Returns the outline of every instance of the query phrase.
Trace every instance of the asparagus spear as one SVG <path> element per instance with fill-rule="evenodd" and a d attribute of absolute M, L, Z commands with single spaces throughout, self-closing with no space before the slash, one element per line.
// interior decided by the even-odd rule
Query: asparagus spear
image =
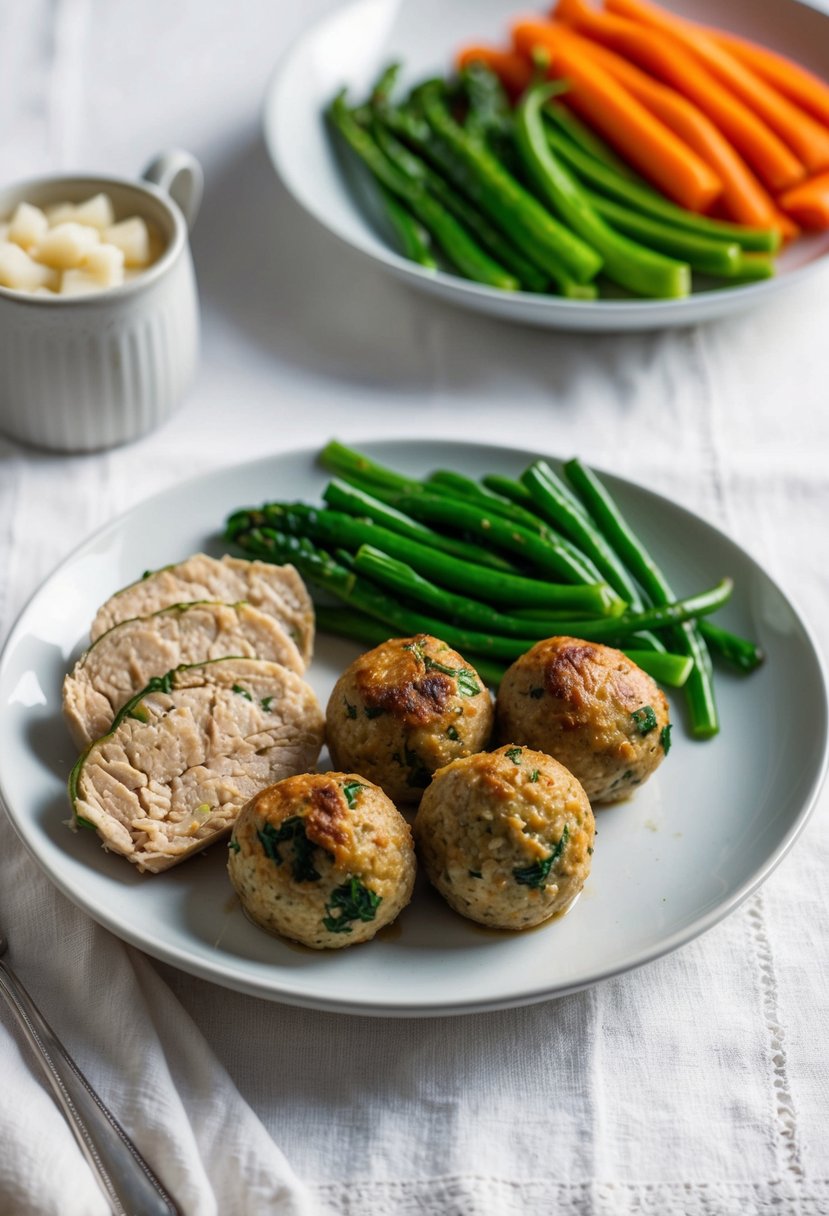
<path fill-rule="evenodd" d="M 537 639 L 504 637 L 458 626 L 444 620 L 422 614 L 418 609 L 402 602 L 399 595 L 390 596 L 313 544 L 307 536 L 293 537 L 265 525 L 235 532 L 236 543 L 254 556 L 270 560 L 292 562 L 303 576 L 359 609 L 406 634 L 424 632 L 440 637 L 457 650 L 510 661 L 525 653 Z M 729 598 L 732 588 L 731 580 L 724 579 L 714 588 L 685 600 L 614 618 L 570 621 L 559 627 L 558 632 L 597 641 L 612 640 L 638 630 L 678 623 L 716 610 Z"/>
<path fill-rule="evenodd" d="M 320 632 L 347 638 L 373 646 L 380 645 L 389 638 L 389 630 L 384 624 L 358 611 L 346 607 L 315 604 L 317 627 Z M 687 678 L 692 662 L 689 658 L 660 652 L 627 650 L 627 656 L 660 683 L 679 688 Z M 505 664 L 475 654 L 465 653 L 463 658 L 471 664 L 482 680 L 490 686 L 497 688 L 506 669 Z"/>
<path fill-rule="evenodd" d="M 593 472 L 577 460 L 570 460 L 564 467 L 568 479 L 616 552 L 655 604 L 665 604 L 674 598 L 670 586 L 654 560 L 627 523 L 609 493 Z M 719 731 L 719 723 L 713 687 L 710 653 L 698 628 L 693 623 L 686 623 L 673 634 L 676 649 L 694 659 L 694 668 L 686 685 L 692 735 L 702 738 L 711 737 Z"/>
<path fill-rule="evenodd" d="M 474 480 L 448 470 L 436 470 L 429 475 L 424 484 L 425 489 L 462 499 L 475 501 L 507 519 L 532 529 L 538 529 L 542 522 L 537 512 L 511 501 Z"/>
<path fill-rule="evenodd" d="M 335 478 L 325 489 L 322 498 L 333 509 L 361 518 L 367 518 L 401 535 L 466 560 L 507 572 L 515 572 L 515 567 L 506 560 L 480 546 L 435 531 L 363 490 Z"/>
<path fill-rule="evenodd" d="M 532 578 L 494 571 L 451 556 L 392 532 L 368 520 L 360 520 L 332 510 L 321 510 L 301 504 L 270 503 L 259 509 L 243 509 L 230 516 L 226 525 L 226 539 L 235 540 L 241 535 L 262 526 L 271 527 L 281 532 L 311 539 L 317 543 L 356 551 L 361 544 L 368 543 L 406 562 L 419 572 L 442 586 L 494 603 L 517 603 L 557 609 L 567 607 L 586 616 L 591 614 L 601 616 L 621 609 L 621 603 L 608 586 L 601 582 L 576 584 L 547 582 Z"/>
<path fill-rule="evenodd" d="M 394 505 L 422 522 L 458 530 L 482 540 L 545 573 L 567 581 L 580 583 L 601 581 L 601 576 L 592 562 L 569 542 L 548 531 L 542 533 L 534 532 L 520 524 L 515 524 L 492 512 L 482 509 L 475 503 L 423 493 L 416 495 L 398 495 Z"/>
<path fill-rule="evenodd" d="M 573 498 L 569 490 L 558 478 L 545 461 L 537 461 L 524 472 L 521 480 L 532 496 L 534 503 L 541 514 L 579 546 L 593 562 L 600 573 L 632 609 L 642 609 L 642 599 L 630 575 L 609 544 L 592 523 L 578 500 Z"/>

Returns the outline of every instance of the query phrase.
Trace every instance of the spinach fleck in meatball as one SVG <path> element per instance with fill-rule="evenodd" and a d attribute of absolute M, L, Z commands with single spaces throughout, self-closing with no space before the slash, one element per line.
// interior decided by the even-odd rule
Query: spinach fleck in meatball
<path fill-rule="evenodd" d="M 668 749 L 670 738 L 669 710 L 666 698 L 651 677 L 619 651 L 608 646 L 569 637 L 553 637 L 536 644 L 508 669 L 499 688 L 496 708 L 498 737 L 547 752 L 576 774 L 592 803 L 613 802 L 626 798 L 657 769 Z"/>
<path fill-rule="evenodd" d="M 257 794 L 240 811 L 229 845 L 228 873 L 248 916 L 261 927 L 316 949 L 340 948 L 368 940 L 396 917 L 411 898 L 415 873 L 415 856 L 409 826 L 382 790 L 355 773 L 306 773 L 280 781 Z"/>
<path fill-rule="evenodd" d="M 432 883 L 454 909 L 466 917 L 492 927 L 523 930 L 566 910 L 584 885 L 590 870 L 595 827 L 591 806 L 578 781 L 566 768 L 548 755 L 512 744 L 491 753 L 482 753 L 452 762 L 437 773 L 421 802 L 414 825 L 418 852 Z"/>
<path fill-rule="evenodd" d="M 434 636 L 422 634 L 413 637 L 392 639 L 359 657 L 340 677 L 327 704 L 326 735 L 334 766 L 363 773 L 382 788 L 395 803 L 417 803 L 435 771 L 452 760 L 479 751 L 487 745 L 492 730 L 493 710 L 490 694 L 475 670 L 456 652 Z"/>

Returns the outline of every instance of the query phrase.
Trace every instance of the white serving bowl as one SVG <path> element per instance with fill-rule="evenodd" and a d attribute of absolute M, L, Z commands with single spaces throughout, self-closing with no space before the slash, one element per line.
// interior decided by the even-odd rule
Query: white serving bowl
<path fill-rule="evenodd" d="M 510 23 L 528 9 L 549 10 L 548 2 L 524 5 L 514 0 L 354 0 L 323 16 L 302 34 L 280 63 L 269 86 L 264 109 L 265 138 L 275 170 L 298 204 L 341 240 L 411 286 L 462 307 L 511 320 L 555 329 L 605 332 L 656 329 L 693 324 L 753 308 L 829 262 L 829 233 L 799 239 L 778 258 L 778 276 L 762 282 L 719 290 L 701 290 L 679 300 L 571 300 L 556 296 L 502 291 L 415 264 L 399 254 L 387 238 L 360 165 L 331 139 L 323 114 L 335 94 L 345 85 L 353 102 L 364 99 L 379 70 L 391 61 L 403 62 L 402 86 L 450 70 L 457 49 L 472 42 L 505 43 Z M 829 79 L 829 14 L 791 0 L 669 0 L 664 5 L 688 17 L 727 28 L 773 47 Z"/>
<path fill-rule="evenodd" d="M 29 294 L 0 287 L 0 429 L 15 440 L 56 451 L 79 452 L 107 449 L 138 437 L 164 421 L 177 406 L 193 376 L 197 360 L 199 325 L 197 292 L 188 239 L 188 226 L 196 216 L 201 195 L 202 173 L 197 161 L 186 153 L 174 152 L 157 158 L 139 181 L 111 177 L 64 175 L 34 179 L 0 189 L 0 217 L 10 216 L 21 201 L 44 207 L 59 202 L 78 203 L 103 191 L 112 199 L 117 219 L 138 215 L 159 231 L 165 248 L 156 262 L 125 284 L 88 295 L 70 296 Z"/>

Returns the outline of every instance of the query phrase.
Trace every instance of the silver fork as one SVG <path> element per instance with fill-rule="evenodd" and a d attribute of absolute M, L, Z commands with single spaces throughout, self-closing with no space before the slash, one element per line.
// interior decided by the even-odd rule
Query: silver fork
<path fill-rule="evenodd" d="M 0 928 L 0 990 L 37 1055 L 56 1098 L 115 1216 L 181 1216 L 180 1209 L 164 1188 L 127 1134 L 93 1089 L 61 1043 L 5 960 L 8 942 Z"/>

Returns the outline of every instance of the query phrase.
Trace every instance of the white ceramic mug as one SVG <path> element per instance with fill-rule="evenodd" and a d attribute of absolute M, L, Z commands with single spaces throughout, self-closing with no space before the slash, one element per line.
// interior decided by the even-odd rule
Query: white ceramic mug
<path fill-rule="evenodd" d="M 17 440 L 56 451 L 81 452 L 111 448 L 144 434 L 166 419 L 179 403 L 194 374 L 198 355 L 199 322 L 197 292 L 187 236 L 201 201 L 203 177 L 199 163 L 186 152 L 174 151 L 159 156 L 147 169 L 141 181 L 103 177 L 54 176 L 30 180 L 0 190 L 0 218 L 11 214 L 22 200 L 41 207 L 60 202 L 78 203 L 102 191 L 110 196 L 118 220 L 138 214 L 160 232 L 165 247 L 157 261 L 127 283 L 86 296 L 32 295 L 0 287 L 0 430 Z"/>

